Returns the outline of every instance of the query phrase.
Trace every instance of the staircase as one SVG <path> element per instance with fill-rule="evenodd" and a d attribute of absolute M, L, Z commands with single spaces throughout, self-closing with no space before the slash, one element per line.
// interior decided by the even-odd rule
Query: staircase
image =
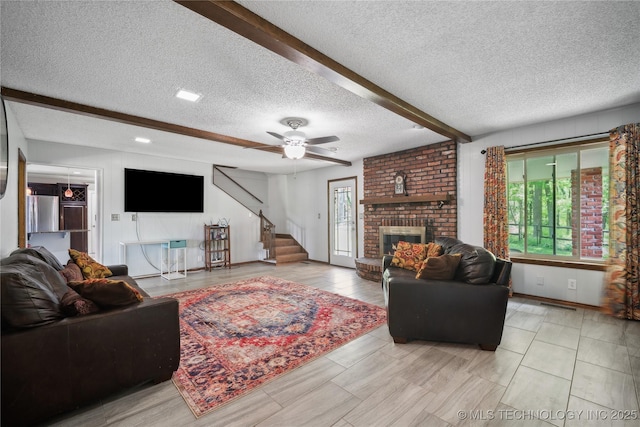
<path fill-rule="evenodd" d="M 214 165 L 213 184 L 219 188 L 237 201 L 253 213 L 259 210 L 260 226 L 260 240 L 265 251 L 265 257 L 264 262 L 273 263 L 287 263 L 304 261 L 308 260 L 308 253 L 290 234 L 276 234 L 275 229 L 275 225 L 268 219 L 264 215 L 262 211 L 259 207 L 263 204 L 263 201 L 240 184 L 237 180 L 242 178 L 253 179 L 253 181 L 266 181 L 266 174 L 247 171 L 234 171 L 239 176 L 232 177 L 222 169 L 229 168 L 221 165 Z"/>
<path fill-rule="evenodd" d="M 276 235 L 275 243 L 276 263 L 284 263 L 305 261 L 308 260 L 308 253 L 291 235 L 281 234 Z"/>

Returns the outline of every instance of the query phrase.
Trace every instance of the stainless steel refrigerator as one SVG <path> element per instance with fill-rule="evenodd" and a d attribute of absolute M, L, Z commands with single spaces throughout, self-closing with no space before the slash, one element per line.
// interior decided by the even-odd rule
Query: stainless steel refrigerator
<path fill-rule="evenodd" d="M 36 195 L 34 196 L 27 196 L 27 233 L 59 231 L 59 196 L 48 196 Z"/>

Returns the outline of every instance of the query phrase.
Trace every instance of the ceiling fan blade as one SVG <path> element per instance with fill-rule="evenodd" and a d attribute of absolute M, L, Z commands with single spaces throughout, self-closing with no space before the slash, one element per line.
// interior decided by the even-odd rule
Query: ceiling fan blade
<path fill-rule="evenodd" d="M 251 147 L 244 147 L 242 148 L 247 149 L 262 150 L 269 151 L 273 152 L 275 148 L 278 148 L 283 146 L 281 145 L 263 145 L 265 146 Z"/>
<path fill-rule="evenodd" d="M 306 140 L 307 145 L 314 145 L 327 143 L 339 141 L 340 139 L 336 136 L 326 136 L 328 137 L 311 138 Z"/>
<path fill-rule="evenodd" d="M 307 152 L 313 153 L 321 155 L 328 155 L 333 156 L 336 154 L 336 150 L 329 149 L 321 147 L 311 146 L 306 146 L 305 148 Z"/>
<path fill-rule="evenodd" d="M 283 141 L 285 140 L 285 137 L 274 132 L 271 132 L 267 131 L 267 133 Z"/>

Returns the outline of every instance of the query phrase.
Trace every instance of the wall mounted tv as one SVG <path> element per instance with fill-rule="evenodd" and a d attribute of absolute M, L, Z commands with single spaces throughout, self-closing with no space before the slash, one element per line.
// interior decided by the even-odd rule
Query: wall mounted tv
<path fill-rule="evenodd" d="M 154 171 L 124 168 L 124 212 L 204 212 L 204 177 L 200 176 Z"/>

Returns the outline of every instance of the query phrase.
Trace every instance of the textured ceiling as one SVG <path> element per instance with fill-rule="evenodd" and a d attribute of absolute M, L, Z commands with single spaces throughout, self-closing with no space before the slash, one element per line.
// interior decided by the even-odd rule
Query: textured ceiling
<path fill-rule="evenodd" d="M 316 75 L 172 1 L 63 1 L 33 2 L 1 0 L 1 32 L 0 81 L 2 86 L 267 144 L 280 142 L 265 131 L 281 133 L 287 130 L 279 121 L 286 116 L 301 116 L 310 122 L 303 130 L 310 138 L 337 134 L 341 141 L 323 145 L 337 148 L 336 158 L 353 161 L 366 157 L 441 141 L 447 138 L 425 129 L 413 129 L 413 123 Z M 273 1 L 237 2 L 341 64 L 412 105 L 472 137 L 501 130 L 640 102 L 640 2 L 581 2 Z M 270 153 L 12 102 L 10 106 L 27 138 L 83 145 L 229 165 L 272 173 L 291 173 L 295 162 Z M 179 87 L 203 93 L 203 99 L 194 105 L 173 97 Z M 296 160 L 297 171 L 335 165 L 321 160 Z M 135 136 L 148 136 L 154 143 L 145 146 L 133 142 Z"/>

